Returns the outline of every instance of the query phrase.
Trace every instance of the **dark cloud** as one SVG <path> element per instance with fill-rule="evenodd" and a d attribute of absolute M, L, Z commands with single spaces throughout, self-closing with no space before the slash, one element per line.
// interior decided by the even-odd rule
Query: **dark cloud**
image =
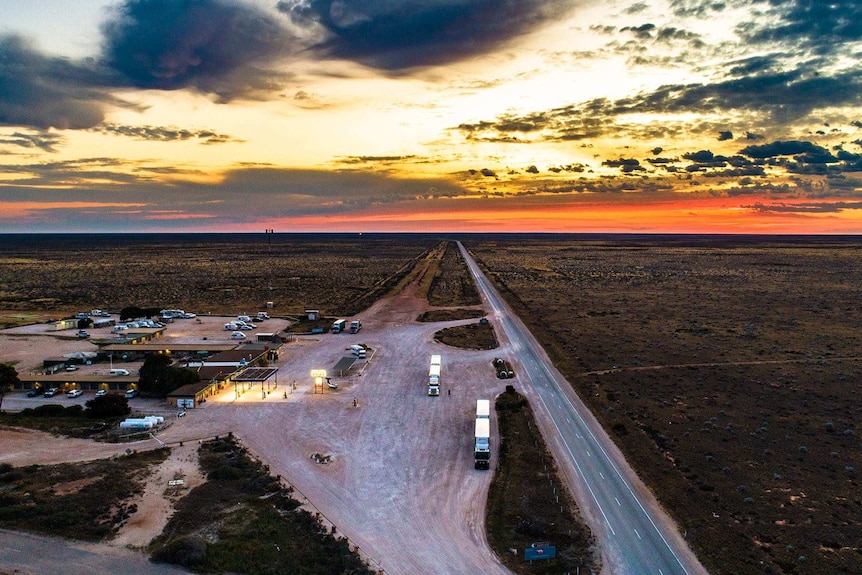
<path fill-rule="evenodd" d="M 672 0 L 670 4 L 673 13 L 679 17 L 692 17 L 703 18 L 712 16 L 716 13 L 719 13 L 726 9 L 728 3 L 724 1 L 685 0 L 684 0 Z"/>
<path fill-rule="evenodd" d="M 663 114 L 740 112 L 767 115 L 771 122 L 781 124 L 796 120 L 822 107 L 862 105 L 862 70 L 848 70 L 831 77 L 822 77 L 805 65 L 795 70 L 730 79 L 709 84 L 678 84 L 661 86 L 655 90 L 616 100 L 599 98 L 546 111 L 520 115 L 506 114 L 493 121 L 483 121 L 457 126 L 471 138 L 499 138 L 499 134 L 541 132 L 543 139 L 575 140 L 593 138 L 613 133 L 621 137 L 675 137 L 684 128 L 692 132 L 706 133 L 715 129 L 713 124 L 689 125 L 655 122 L 637 131 L 622 124 L 620 119 L 629 114 Z M 746 139 L 753 140 L 762 137 L 747 131 Z"/>
<path fill-rule="evenodd" d="M 765 5 L 761 14 L 756 14 L 739 27 L 738 33 L 747 41 L 757 43 L 774 42 L 796 46 L 810 50 L 814 53 L 826 54 L 840 51 L 849 43 L 862 40 L 862 4 L 857 0 L 832 0 L 828 1 L 806 0 L 771 0 L 767 3 L 755 3 L 756 8 Z"/>
<path fill-rule="evenodd" d="M 103 59 L 116 74 L 115 83 L 139 88 L 169 90 L 188 88 L 215 95 L 223 102 L 237 98 L 264 98 L 280 87 L 285 78 L 284 74 L 273 70 L 273 63 L 290 52 L 293 40 L 283 27 L 274 19 L 252 6 L 231 0 L 126 0 L 114 9 L 111 17 L 103 26 Z"/>
<path fill-rule="evenodd" d="M 350 156 L 339 159 L 338 162 L 345 164 L 379 164 L 383 165 L 398 164 L 408 162 L 414 163 L 417 161 L 427 161 L 427 158 L 421 158 L 415 155 L 393 155 L 391 156 Z"/>
<path fill-rule="evenodd" d="M 789 204 L 768 204 L 758 203 L 742 207 L 762 213 L 838 213 L 847 210 L 857 210 L 862 209 L 862 202 L 809 202 L 811 203 Z"/>
<path fill-rule="evenodd" d="M 132 126 L 112 124 L 103 124 L 91 129 L 91 131 L 128 137 L 139 140 L 164 142 L 171 141 L 199 140 L 204 144 L 220 144 L 237 141 L 228 135 L 220 134 L 211 130 L 194 130 L 171 127 L 145 126 Z"/>
<path fill-rule="evenodd" d="M 711 151 L 707 150 L 699 150 L 701 151 L 683 154 L 683 158 L 696 162 L 704 163 L 711 162 L 715 159 L 715 155 Z"/>
<path fill-rule="evenodd" d="M 718 137 L 717 136 L 718 141 L 723 141 L 732 140 L 734 136 L 732 132 L 730 131 L 723 131 L 719 132 Z"/>
<path fill-rule="evenodd" d="M 767 158 L 779 156 L 803 154 L 829 154 L 828 150 L 810 142 L 793 140 L 794 141 L 775 141 L 771 143 L 763 145 L 754 145 L 743 148 L 740 153 L 753 158 Z"/>
<path fill-rule="evenodd" d="M 7 145 L 16 146 L 24 148 L 36 148 L 48 152 L 57 152 L 56 146 L 65 140 L 57 134 L 43 132 L 30 134 L 19 132 L 15 132 L 7 136 L 0 135 L 0 146 Z"/>
<path fill-rule="evenodd" d="M 327 57 L 353 60 L 378 69 L 394 71 L 421 66 L 446 64 L 489 52 L 515 37 L 530 31 L 548 22 L 557 21 L 576 4 L 575 0 L 425 0 L 419 1 L 393 0 L 294 0 L 277 2 L 277 8 L 301 26 L 320 25 L 328 35 L 314 49 Z"/>
<path fill-rule="evenodd" d="M 630 32 L 637 38 L 643 40 L 653 39 L 653 33 L 656 29 L 656 25 L 649 23 L 635 27 L 624 27 L 619 30 L 622 32 Z"/>
<path fill-rule="evenodd" d="M 102 78 L 94 69 L 60 58 L 48 57 L 39 53 L 18 36 L 0 36 L 0 125 L 29 126 L 45 130 L 50 128 L 67 129 L 90 128 L 103 120 L 103 106 L 108 103 L 121 103 L 101 88 Z"/>

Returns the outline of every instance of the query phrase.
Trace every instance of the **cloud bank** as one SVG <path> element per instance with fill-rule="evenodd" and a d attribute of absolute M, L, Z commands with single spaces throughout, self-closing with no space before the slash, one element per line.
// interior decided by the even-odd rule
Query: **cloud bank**
<path fill-rule="evenodd" d="M 279 10 L 289 16 L 294 23 L 303 27 L 318 26 L 327 34 L 313 49 L 325 57 L 353 60 L 378 69 L 396 71 L 422 66 L 447 64 L 496 49 L 509 40 L 541 25 L 561 18 L 569 12 L 575 3 L 571 0 L 282 0 L 276 5 Z"/>

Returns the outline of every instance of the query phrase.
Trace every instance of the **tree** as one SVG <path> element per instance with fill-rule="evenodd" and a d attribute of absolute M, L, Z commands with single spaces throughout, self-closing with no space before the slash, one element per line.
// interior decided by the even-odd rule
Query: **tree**
<path fill-rule="evenodd" d="M 141 392 L 147 394 L 160 395 L 167 385 L 168 373 L 168 369 L 171 364 L 171 360 L 169 356 L 162 354 L 150 354 L 145 358 L 144 362 L 139 371 L 140 377 L 138 387 Z"/>
<path fill-rule="evenodd" d="M 120 315 L 120 321 L 130 320 L 144 317 L 151 318 L 160 314 L 160 309 L 151 307 L 145 308 L 138 307 L 138 306 L 132 305 L 122 308 Z"/>
<path fill-rule="evenodd" d="M 96 397 L 86 402 L 84 413 L 88 418 L 97 419 L 102 419 L 127 415 L 132 411 L 128 403 L 128 399 L 122 395 L 114 393 L 109 393 L 103 396 Z"/>
<path fill-rule="evenodd" d="M 163 397 L 182 386 L 200 381 L 199 373 L 186 368 L 172 367 L 170 358 L 162 354 L 150 354 L 145 360 L 140 370 L 139 390 L 143 393 Z"/>
<path fill-rule="evenodd" d="M 0 409 L 2 409 L 2 404 L 5 394 L 12 390 L 16 384 L 20 383 L 17 370 L 12 365 L 6 364 L 0 364 Z"/>

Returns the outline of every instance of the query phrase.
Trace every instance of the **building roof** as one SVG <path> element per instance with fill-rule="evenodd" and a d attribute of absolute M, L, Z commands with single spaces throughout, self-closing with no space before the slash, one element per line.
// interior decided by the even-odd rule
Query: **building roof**
<path fill-rule="evenodd" d="M 203 380 L 210 381 L 223 379 L 240 369 L 238 366 L 212 366 L 204 365 L 197 370 L 197 372 Z"/>
<path fill-rule="evenodd" d="M 349 356 L 345 356 L 341 358 L 338 363 L 334 366 L 333 371 L 342 375 L 348 371 L 352 366 L 358 358 L 355 356 L 351 355 Z"/>
<path fill-rule="evenodd" d="M 218 362 L 222 363 L 231 362 L 238 364 L 244 359 L 247 363 L 251 363 L 265 353 L 263 347 L 258 348 L 244 346 L 241 348 L 227 350 L 211 356 L 206 361 L 207 363 L 212 362 Z"/>
<path fill-rule="evenodd" d="M 19 375 L 19 381 L 33 383 L 37 382 L 54 383 L 62 382 L 65 383 L 90 382 L 98 382 L 137 383 L 139 379 L 138 375 L 120 376 L 114 376 L 107 374 L 102 374 L 80 375 L 76 372 L 72 372 L 60 371 L 55 374 L 37 375 Z"/>
<path fill-rule="evenodd" d="M 174 351 L 193 352 L 200 351 L 219 352 L 231 350 L 237 348 L 236 344 L 230 343 L 215 343 L 205 342 L 189 344 L 183 343 L 172 343 L 164 339 L 159 342 L 142 343 L 138 344 L 124 343 L 115 343 L 104 347 L 102 351 L 131 351 L 135 352 L 144 351 L 163 351 L 167 350 Z"/>
<path fill-rule="evenodd" d="M 185 385 L 168 394 L 168 397 L 193 397 L 214 384 L 209 381 L 201 381 L 191 384 Z"/>
<path fill-rule="evenodd" d="M 272 368 L 252 367 L 246 369 L 236 377 L 235 376 L 234 381 L 241 382 L 262 382 L 267 380 L 278 372 L 278 368 Z"/>

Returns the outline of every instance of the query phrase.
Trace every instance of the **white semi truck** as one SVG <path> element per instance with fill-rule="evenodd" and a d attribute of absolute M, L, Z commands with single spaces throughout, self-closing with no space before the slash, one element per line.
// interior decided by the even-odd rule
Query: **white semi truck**
<path fill-rule="evenodd" d="M 432 396 L 439 396 L 440 394 L 442 359 L 441 355 L 432 355 L 429 370 L 427 395 Z"/>
<path fill-rule="evenodd" d="M 477 402 L 475 429 L 474 464 L 475 469 L 486 470 L 490 468 L 490 400 L 480 398 Z"/>
<path fill-rule="evenodd" d="M 358 333 L 361 330 L 362 326 L 361 320 L 357 319 L 355 319 L 350 322 L 349 332 L 352 334 Z"/>

